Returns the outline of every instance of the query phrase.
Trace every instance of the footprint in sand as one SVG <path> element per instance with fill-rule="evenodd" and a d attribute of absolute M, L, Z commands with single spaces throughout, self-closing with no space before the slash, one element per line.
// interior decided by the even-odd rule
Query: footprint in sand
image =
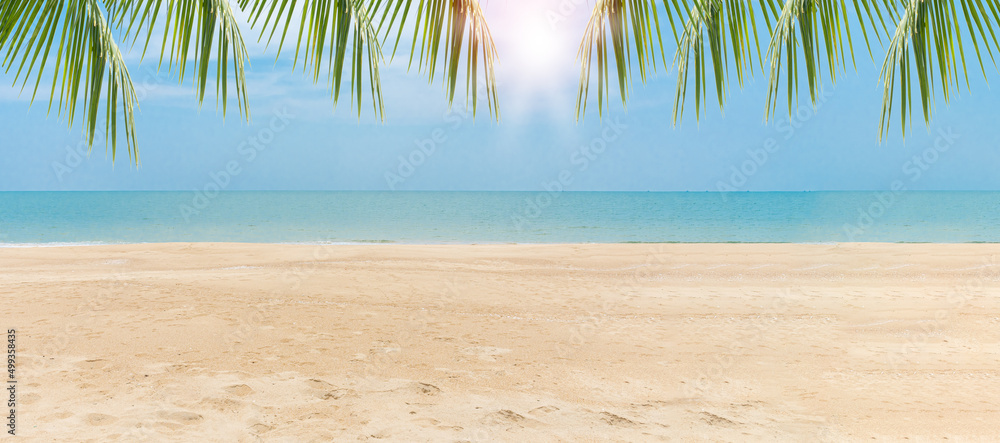
<path fill-rule="evenodd" d="M 637 424 L 633 421 L 628 419 L 609 412 L 600 412 L 600 419 L 609 425 L 613 426 L 622 427 L 631 427 Z"/>
<path fill-rule="evenodd" d="M 245 384 L 239 384 L 237 385 L 231 385 L 224 388 L 224 391 L 229 394 L 239 396 L 241 397 L 249 395 L 255 392 L 254 390 Z"/>
<path fill-rule="evenodd" d="M 110 366 L 110 362 L 103 359 L 89 359 L 77 362 L 76 362 L 75 366 L 81 369 L 88 371 L 98 371 L 106 369 Z"/>
<path fill-rule="evenodd" d="M 158 415 L 160 419 L 168 420 L 174 424 L 187 425 L 197 423 L 203 420 L 203 416 L 199 414 L 187 411 L 179 411 L 175 412 L 160 412 Z"/>
<path fill-rule="evenodd" d="M 226 398 L 221 398 L 210 397 L 202 399 L 198 404 L 199 406 L 225 412 L 237 412 L 244 408 L 244 402 L 237 400 Z"/>
<path fill-rule="evenodd" d="M 118 419 L 115 417 L 109 415 L 97 413 L 88 414 L 84 417 L 84 421 L 89 425 L 94 426 L 101 426 L 110 424 L 116 422 Z"/>
<path fill-rule="evenodd" d="M 529 411 L 529 414 L 538 415 L 543 415 L 551 413 L 560 410 L 555 406 L 547 405 L 545 406 L 538 407 Z"/>
<path fill-rule="evenodd" d="M 326 400 L 330 399 L 337 400 L 343 397 L 354 393 L 354 391 L 346 389 L 337 389 L 335 390 L 326 392 L 320 396 L 320 398 Z"/>
<path fill-rule="evenodd" d="M 722 417 L 712 413 L 704 411 L 700 413 L 702 416 L 702 420 L 710 425 L 717 426 L 732 426 L 737 424 L 737 423 L 724 417 Z"/>
<path fill-rule="evenodd" d="M 431 396 L 441 394 L 441 388 L 428 383 L 414 382 L 400 388 L 393 390 L 396 391 L 408 392 L 414 394 Z"/>
<path fill-rule="evenodd" d="M 422 427 L 434 429 L 442 431 L 453 431 L 458 432 L 463 430 L 462 426 L 442 424 L 439 420 L 428 417 L 418 418 L 411 421 L 417 424 Z"/>
<path fill-rule="evenodd" d="M 516 425 L 521 426 L 529 419 L 511 410 L 504 409 L 494 412 L 488 414 L 484 417 L 483 422 L 492 425 Z"/>
<path fill-rule="evenodd" d="M 468 347 L 461 350 L 462 354 L 477 356 L 480 360 L 487 361 L 496 361 L 496 357 L 511 352 L 511 350 L 509 349 L 495 347 L 481 346 L 474 347 Z"/>
<path fill-rule="evenodd" d="M 42 416 L 40 420 L 41 422 L 45 422 L 57 420 L 62 420 L 73 416 L 73 414 L 69 412 L 60 412 L 58 413 Z"/>
<path fill-rule="evenodd" d="M 257 423 L 249 427 L 250 431 L 255 434 L 260 434 L 265 433 L 273 429 L 273 427 L 266 425 L 262 423 Z"/>
<path fill-rule="evenodd" d="M 343 389 L 337 388 L 333 385 L 325 381 L 317 379 L 310 379 L 306 381 L 307 386 L 314 391 L 314 395 L 319 398 L 325 400 L 332 399 L 336 400 L 355 392 L 348 389 Z"/>
<path fill-rule="evenodd" d="M 325 381 L 317 379 L 310 379 L 305 382 L 309 387 L 313 389 L 324 390 L 328 390 L 335 389 L 335 386 Z"/>

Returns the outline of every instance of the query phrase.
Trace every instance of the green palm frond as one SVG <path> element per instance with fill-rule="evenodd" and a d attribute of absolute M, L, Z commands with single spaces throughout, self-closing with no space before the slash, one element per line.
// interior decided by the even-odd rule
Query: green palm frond
<path fill-rule="evenodd" d="M 774 114 L 781 88 L 783 62 L 788 112 L 791 113 L 798 94 L 799 68 L 804 67 L 811 101 L 815 104 L 817 96 L 822 86 L 824 60 L 832 83 L 836 81 L 838 70 L 846 68 L 846 60 L 850 57 L 853 67 L 855 58 L 850 22 L 856 17 L 870 55 L 873 61 L 869 31 L 881 42 L 884 34 L 888 40 L 889 32 L 884 19 L 896 20 L 896 0 L 860 0 L 853 0 L 853 15 L 845 0 L 786 0 L 776 24 L 767 53 L 767 58 L 770 68 L 765 119 L 771 118 Z M 799 47 L 801 46 L 801 62 Z"/>
<path fill-rule="evenodd" d="M 378 0 L 374 8 L 383 11 L 379 29 L 386 39 L 396 29 L 396 41 L 393 51 L 393 56 L 403 38 L 405 26 L 411 18 L 414 22 L 409 65 L 417 59 L 418 69 L 427 73 L 429 81 L 433 82 L 439 68 L 442 73 L 450 104 L 454 101 L 459 72 L 462 66 L 461 55 L 465 46 L 466 96 L 471 99 L 473 114 L 477 110 L 480 69 L 484 71 L 483 78 L 490 113 L 499 119 L 499 112 L 495 71 L 498 55 L 483 12 L 477 0 L 423 0 L 413 9 L 413 0 Z"/>
<path fill-rule="evenodd" d="M 314 82 L 318 82 L 325 63 L 332 96 L 335 103 L 339 100 L 346 66 L 350 73 L 352 104 L 356 104 L 359 118 L 363 100 L 363 87 L 366 67 L 373 109 L 380 117 L 384 118 L 379 68 L 383 60 L 380 43 L 372 23 L 372 9 L 360 0 L 317 0 L 298 2 L 294 0 L 240 0 L 240 6 L 250 13 L 251 26 L 260 27 L 260 39 L 266 38 L 269 45 L 281 29 L 276 57 L 280 56 L 293 21 L 300 26 L 295 46 L 294 65 L 298 66 L 301 55 L 303 68 L 311 71 Z"/>
<path fill-rule="evenodd" d="M 665 10 L 678 47 L 673 62 L 679 73 L 674 106 L 674 124 L 683 114 L 690 72 L 695 76 L 694 99 L 698 116 L 704 103 L 709 81 L 707 73 L 711 70 L 720 107 L 724 105 L 730 65 L 735 68 L 735 76 L 740 85 L 755 70 L 754 61 L 769 75 L 765 120 L 773 117 L 783 84 L 790 114 L 798 97 L 800 76 L 805 78 L 814 105 L 826 74 L 833 83 L 841 70 L 846 69 L 848 60 L 855 66 L 854 38 L 862 38 L 873 62 L 872 35 L 879 44 L 889 42 L 880 77 L 884 84 L 883 103 L 879 140 L 886 134 L 897 93 L 903 135 L 912 116 L 915 83 L 926 123 L 930 121 L 935 91 L 939 88 L 946 103 L 968 78 L 963 33 L 970 37 L 983 75 L 987 76 L 981 48 L 985 49 L 995 67 L 994 50 L 1000 51 L 995 29 L 1000 26 L 1000 0 L 707 0 L 662 0 L 662 8 L 653 0 L 598 0 L 580 45 L 581 79 L 577 113 L 584 114 L 594 52 L 597 56 L 599 110 L 605 107 L 611 48 L 623 103 L 626 99 L 633 57 L 637 61 L 640 78 L 645 81 L 649 67 L 655 70 L 656 50 L 664 57 L 662 43 L 657 45 L 661 32 L 656 10 Z M 755 12 L 761 15 L 771 35 L 763 64 L 757 31 L 758 27 Z M 678 35 L 677 20 L 683 23 Z"/>
<path fill-rule="evenodd" d="M 982 74 L 986 79 L 985 63 L 982 57 L 979 39 L 982 39 L 992 64 L 996 67 L 993 52 L 1000 49 L 993 27 L 1000 25 L 1000 0 L 911 0 L 906 6 L 890 44 L 881 72 L 881 80 L 884 85 L 883 102 L 879 138 L 883 137 L 889 128 L 896 86 L 898 81 L 900 123 L 905 136 L 907 123 L 912 117 L 914 73 L 916 77 L 925 124 L 929 124 L 934 96 L 935 83 L 939 84 L 945 103 L 950 101 L 952 88 L 959 92 L 963 79 L 969 87 L 968 72 L 962 37 L 963 29 L 959 26 L 963 20 L 973 44 Z M 956 3 L 960 4 L 962 16 L 960 17 Z M 940 78 L 935 80 L 935 71 Z"/>
<path fill-rule="evenodd" d="M 696 118 L 700 119 L 701 105 L 707 106 L 706 93 L 708 89 L 706 45 L 710 55 L 716 96 L 719 107 L 723 110 L 729 71 L 729 52 L 732 51 L 732 59 L 740 89 L 744 86 L 744 81 L 753 73 L 755 57 L 758 69 L 763 70 L 755 9 L 750 2 L 739 0 L 695 0 L 687 13 L 687 18 L 674 60 L 674 64 L 678 71 L 678 83 L 674 106 L 673 119 L 674 125 L 683 115 L 687 91 L 688 73 L 693 70 L 695 80 L 695 96 Z M 768 27 L 772 18 L 768 13 L 774 9 L 765 8 L 763 0 L 759 4 Z"/>
<path fill-rule="evenodd" d="M 98 131 L 97 123 L 102 113 L 100 107 L 103 100 L 106 139 L 110 139 L 113 159 L 117 150 L 119 109 L 123 115 L 123 133 L 131 160 L 138 162 L 133 112 L 136 105 L 136 95 L 121 53 L 115 42 L 100 2 L 96 0 L 2 0 L 0 6 L 0 45 L 3 49 L 2 66 L 7 72 L 16 67 L 14 84 L 21 83 L 22 91 L 29 81 L 33 81 L 32 103 L 44 79 L 45 66 L 51 61 L 55 64 L 49 101 L 49 111 L 55 103 L 59 115 L 65 114 L 71 127 L 79 111 L 84 120 L 83 131 L 91 147 Z M 49 59 L 55 49 L 54 59 Z"/>
<path fill-rule="evenodd" d="M 0 0 L 0 65 L 8 72 L 16 68 L 14 86 L 33 84 L 32 102 L 42 84 L 46 66 L 55 64 L 49 110 L 57 103 L 60 115 L 65 112 L 71 126 L 79 110 L 85 119 L 84 133 L 92 146 L 97 134 L 101 100 L 105 100 L 104 118 L 113 160 L 117 151 L 119 114 L 123 114 L 123 131 L 131 158 L 138 163 L 134 118 L 136 95 L 115 36 L 130 44 L 141 43 L 143 59 L 161 31 L 159 64 L 177 73 L 180 82 L 192 76 L 199 102 L 203 103 L 214 66 L 216 96 L 225 116 L 232 74 L 239 110 L 249 121 L 249 103 L 245 74 L 248 56 L 234 13 L 228 0 Z M 339 98 L 344 81 L 349 79 L 352 101 L 361 113 L 364 84 L 368 83 L 374 111 L 384 119 L 379 69 L 383 59 L 382 42 L 394 32 L 399 46 L 408 17 L 415 18 L 411 63 L 415 58 L 432 82 L 442 72 L 450 103 L 454 100 L 461 68 L 465 64 L 467 96 L 476 110 L 480 77 L 485 84 L 490 111 L 499 118 L 495 71 L 497 52 L 479 4 L 474 0 L 422 0 L 414 7 L 411 0 L 239 0 L 239 7 L 249 12 L 251 22 L 269 42 L 280 32 L 278 57 L 293 22 L 299 25 L 295 48 L 295 67 L 300 61 L 317 82 L 322 71 L 326 71 L 335 103 Z M 373 22 L 380 15 L 378 28 Z M 421 51 L 416 55 L 417 40 Z"/>
<path fill-rule="evenodd" d="M 655 70 L 656 64 L 654 49 L 658 47 L 664 64 L 662 41 L 656 5 L 644 0 L 597 0 L 577 54 L 581 64 L 580 84 L 576 108 L 578 118 L 585 113 L 589 94 L 592 66 L 596 55 L 598 113 L 602 114 L 607 103 L 606 95 L 610 93 L 610 82 L 609 67 L 612 62 L 611 55 L 617 72 L 622 74 L 618 76 L 619 91 L 624 105 L 629 87 L 629 73 L 631 66 L 632 46 L 635 46 L 634 54 L 642 82 L 645 83 L 648 71 Z M 674 29 L 674 10 L 665 2 L 671 26 Z M 630 41 L 626 34 L 628 27 L 632 27 L 634 42 Z M 657 34 L 654 42 L 653 29 Z"/>
<path fill-rule="evenodd" d="M 227 0 L 169 1 L 165 6 L 163 0 L 106 0 L 115 27 L 123 32 L 125 41 L 144 40 L 142 56 L 144 57 L 153 37 L 154 28 L 164 20 L 159 62 L 161 67 L 166 57 L 168 69 L 176 71 L 181 82 L 187 77 L 190 58 L 193 63 L 192 71 L 199 102 L 203 102 L 207 87 L 213 54 L 216 58 L 216 94 L 222 105 L 224 116 L 227 109 L 229 61 L 232 56 L 232 67 L 235 72 L 235 88 L 240 112 L 249 120 L 249 112 L 244 67 L 247 61 L 247 53 L 233 12 Z"/>
<path fill-rule="evenodd" d="M 663 0 L 662 4 L 678 47 L 672 62 L 678 71 L 678 82 L 674 108 L 674 122 L 682 117 L 690 73 L 694 76 L 696 113 L 699 117 L 709 87 L 707 75 L 710 62 L 720 108 L 724 103 L 727 79 L 731 62 L 740 86 L 753 71 L 755 57 L 758 69 L 763 69 L 759 40 L 756 9 L 746 0 Z M 610 58 L 609 47 L 613 55 L 622 101 L 626 100 L 632 60 L 635 60 L 641 80 L 645 83 L 648 72 L 655 71 L 658 51 L 664 68 L 667 68 L 657 4 L 651 0 L 598 0 L 583 37 L 579 53 L 582 64 L 577 109 L 578 117 L 584 113 L 588 96 L 593 55 L 597 54 L 598 111 L 602 111 L 607 102 Z M 763 7 L 773 0 L 759 0 L 761 12 L 769 27 L 773 8 Z M 678 35 L 678 21 L 681 25 Z"/>
<path fill-rule="evenodd" d="M 292 23 L 301 25 L 295 46 L 295 64 L 303 54 L 303 67 L 312 70 L 313 80 L 317 82 L 325 61 L 334 101 L 338 100 L 346 61 L 350 61 L 352 102 L 358 105 L 359 116 L 365 77 L 364 67 L 367 66 L 367 80 L 374 110 L 384 117 L 379 66 L 383 61 L 382 45 L 391 35 L 395 37 L 393 56 L 404 38 L 404 27 L 414 21 L 410 65 L 416 60 L 420 71 L 426 71 L 431 82 L 442 72 L 450 104 L 454 101 L 464 49 L 467 93 L 475 112 L 478 102 L 478 80 L 483 69 L 490 112 L 498 116 L 495 71 L 497 52 L 480 6 L 476 0 L 421 0 L 417 6 L 410 0 L 316 0 L 310 1 L 240 0 L 241 7 L 249 9 L 252 25 L 260 28 L 260 37 L 270 44 L 277 36 L 279 56 Z"/>

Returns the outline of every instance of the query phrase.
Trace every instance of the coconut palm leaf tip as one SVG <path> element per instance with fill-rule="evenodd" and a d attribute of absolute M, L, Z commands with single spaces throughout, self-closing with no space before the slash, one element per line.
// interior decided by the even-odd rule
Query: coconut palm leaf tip
<path fill-rule="evenodd" d="M 37 98 L 39 90 L 51 75 L 48 111 L 55 105 L 58 116 L 64 115 L 71 127 L 78 116 L 83 119 L 83 132 L 91 147 L 100 130 L 110 142 L 112 157 L 117 153 L 120 110 L 123 116 L 121 124 L 130 159 L 138 163 L 134 117 L 136 94 L 121 53 L 112 35 L 112 29 L 106 21 L 98 0 L 36 1 L 6 1 L 0 2 L 0 64 L 7 73 L 13 72 L 15 88 L 19 84 L 22 91 L 32 82 L 31 102 Z M 103 102 L 104 128 L 98 127 Z M 54 64 L 51 74 L 46 74 L 45 67 Z"/>
<path fill-rule="evenodd" d="M 365 67 L 374 111 L 384 119 L 379 65 L 384 62 L 383 45 L 390 36 L 395 37 L 391 58 L 405 38 L 404 29 L 411 20 L 413 29 L 410 65 L 416 58 L 420 70 L 426 71 L 432 82 L 440 68 L 451 105 L 458 85 L 463 47 L 466 53 L 466 90 L 475 111 L 478 102 L 477 85 L 480 69 L 484 70 L 491 114 L 498 115 L 494 65 L 497 59 L 497 52 L 481 9 L 475 0 L 424 0 L 415 6 L 411 0 L 374 0 L 370 2 L 343 0 L 308 2 L 302 8 L 286 1 L 241 0 L 239 6 L 250 13 L 251 26 L 260 30 L 259 39 L 270 45 L 277 35 L 277 58 L 282 53 L 292 22 L 300 25 L 295 45 L 294 63 L 297 67 L 301 56 L 304 69 L 311 70 L 314 81 L 318 81 L 326 57 L 327 78 L 331 83 L 331 93 L 335 102 L 339 99 L 346 60 L 351 53 L 350 67 L 352 103 L 357 105 L 360 118 Z"/>
<path fill-rule="evenodd" d="M 136 92 L 120 49 L 115 39 L 116 33 L 125 43 L 144 39 L 143 56 L 153 38 L 152 33 L 159 20 L 165 19 L 160 65 L 166 57 L 169 70 L 176 69 L 181 81 L 186 77 L 189 60 L 193 60 L 193 74 L 200 104 L 204 99 L 210 74 L 210 60 L 216 55 L 216 93 L 225 114 L 228 94 L 229 58 L 235 72 L 236 90 L 240 112 L 250 118 L 244 71 L 247 55 L 233 12 L 227 1 L 170 2 L 165 8 L 161 0 L 134 1 L 130 0 L 79 0 L 57 1 L 33 0 L 8 0 L 0 3 L 0 44 L 3 48 L 3 66 L 8 73 L 16 64 L 15 86 L 20 80 L 22 91 L 29 81 L 33 81 L 32 103 L 44 82 L 45 67 L 53 63 L 49 110 L 55 105 L 60 117 L 65 113 L 68 125 L 72 126 L 79 112 L 84 119 L 83 131 L 91 147 L 98 135 L 103 135 L 106 143 L 110 142 L 112 161 L 117 157 L 119 113 L 123 122 L 120 134 L 125 138 L 130 158 L 135 164 L 139 163 L 134 115 L 138 106 Z M 97 122 L 102 113 L 99 106 L 103 100 L 105 127 L 99 132 Z"/>
<path fill-rule="evenodd" d="M 651 0 L 598 0 L 580 46 L 581 74 L 577 108 L 578 118 L 585 113 L 592 67 L 597 70 L 597 96 L 599 114 L 608 105 L 609 53 L 613 52 L 622 102 L 626 102 L 633 57 L 642 82 L 655 68 L 656 55 L 665 58 L 657 9 L 665 12 L 677 45 L 672 66 L 678 71 L 673 114 L 674 125 L 682 118 L 688 93 L 688 75 L 693 75 L 696 119 L 707 102 L 709 64 L 719 107 L 723 108 L 732 66 L 740 89 L 756 67 L 769 76 L 765 120 L 773 117 L 783 88 L 789 114 L 798 98 L 800 78 L 804 78 L 813 104 L 823 86 L 824 70 L 834 84 L 840 71 L 846 69 L 848 57 L 852 67 L 856 66 L 854 43 L 859 29 L 870 59 L 875 62 L 873 43 L 886 48 L 879 79 L 884 85 L 879 140 L 888 132 L 894 104 L 898 103 L 900 126 L 904 136 L 912 117 L 914 85 L 918 88 L 925 124 L 931 119 L 936 88 L 949 103 L 953 91 L 960 91 L 962 81 L 969 87 L 965 42 L 970 39 L 983 77 L 987 78 L 982 46 L 996 69 L 993 51 L 1000 50 L 995 30 L 1000 24 L 1000 0 L 757 0 L 662 0 L 661 4 Z M 759 14 L 771 36 L 766 51 L 761 51 Z"/>
<path fill-rule="evenodd" d="M 226 0 L 177 1 L 147 0 L 0 0 L 0 43 L 2 68 L 15 74 L 14 85 L 23 89 L 32 84 L 32 102 L 50 74 L 52 82 L 49 104 L 73 126 L 78 110 L 85 121 L 83 131 L 91 147 L 99 134 L 110 142 L 112 159 L 116 157 L 119 132 L 125 137 L 130 158 L 138 165 L 137 141 L 134 114 L 137 105 L 136 93 L 115 36 L 132 47 L 141 42 L 143 60 L 155 38 L 161 38 L 158 64 L 177 74 L 180 83 L 192 76 L 199 103 L 203 102 L 210 79 L 213 57 L 217 101 L 226 115 L 231 76 L 240 113 L 249 121 L 249 102 L 245 72 L 248 56 L 233 9 Z M 294 21 L 298 26 L 294 64 L 301 62 L 317 82 L 325 66 L 333 100 L 337 103 L 345 80 L 349 80 L 352 106 L 356 105 L 360 116 L 366 81 L 374 112 L 384 119 L 381 83 L 382 43 L 391 35 L 397 36 L 397 47 L 408 17 L 413 18 L 414 41 L 411 55 L 432 82 L 441 71 L 449 102 L 453 102 L 465 53 L 466 92 L 475 113 L 480 79 L 484 83 L 491 114 L 499 118 L 495 71 L 497 52 L 481 9 L 475 0 L 421 0 L 415 8 L 411 0 L 321 0 L 300 2 L 284 0 L 239 0 L 239 8 L 249 12 L 251 26 L 260 29 L 260 38 L 270 42 L 281 29 L 277 58 Z M 105 128 L 98 129 L 102 100 Z M 382 20 L 375 28 L 374 19 Z M 421 46 L 417 57 L 417 40 Z"/>
<path fill-rule="evenodd" d="M 191 69 L 199 104 L 203 103 L 210 77 L 212 57 L 216 56 L 215 77 L 217 103 L 226 115 L 228 105 L 230 64 L 234 75 L 236 97 L 240 113 L 249 121 L 249 104 L 245 76 L 245 66 L 248 62 L 248 54 L 239 30 L 239 24 L 228 0 L 170 1 L 165 4 L 162 0 L 105 0 L 114 27 L 122 33 L 123 41 L 132 46 L 142 39 L 142 59 L 155 39 L 154 28 L 161 26 L 163 30 L 158 63 L 162 69 L 165 59 L 169 71 L 177 73 L 179 82 L 183 82 L 188 74 L 189 60 L 193 62 Z"/>
<path fill-rule="evenodd" d="M 466 106 L 471 98 L 473 114 L 477 112 L 480 69 L 484 71 L 482 79 L 490 114 L 499 119 L 499 113 L 495 66 L 498 60 L 498 54 L 482 9 L 476 0 L 423 0 L 413 9 L 413 0 L 377 0 L 374 7 L 383 13 L 378 27 L 384 41 L 395 33 L 395 43 L 390 57 L 394 57 L 404 39 L 404 30 L 409 21 L 414 22 L 408 64 L 411 68 L 416 60 L 419 70 L 427 73 L 429 82 L 433 82 L 440 68 L 449 103 L 453 103 L 459 80 L 458 75 L 462 65 L 461 56 L 465 45 Z"/>
<path fill-rule="evenodd" d="M 344 85 L 345 73 L 349 73 L 351 101 L 360 119 L 364 98 L 364 85 L 366 77 L 373 110 L 381 119 L 385 119 L 379 67 L 383 62 L 382 48 L 372 22 L 373 11 L 362 1 L 341 0 L 304 2 L 301 6 L 289 1 L 240 0 L 239 6 L 250 14 L 251 27 L 260 29 L 258 40 L 264 40 L 269 47 L 280 28 L 281 32 L 277 44 L 276 59 L 280 57 L 293 22 L 299 26 L 294 48 L 293 69 L 298 67 L 301 59 L 302 68 L 311 74 L 313 82 L 318 82 L 325 68 L 327 81 L 330 85 L 331 98 L 337 105 Z"/>

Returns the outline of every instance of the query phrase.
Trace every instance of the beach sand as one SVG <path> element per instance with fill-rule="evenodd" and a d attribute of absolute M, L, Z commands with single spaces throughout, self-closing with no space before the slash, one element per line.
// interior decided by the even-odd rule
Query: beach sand
<path fill-rule="evenodd" d="M 1000 262 L 1000 245 L 882 244 L 730 244 L 335 246 L 230 244 L 147 244 L 108 246 L 0 249 L 0 327 L 18 329 L 18 434 L 28 441 L 638 441 L 924 441 L 990 441 L 1000 435 Z"/>

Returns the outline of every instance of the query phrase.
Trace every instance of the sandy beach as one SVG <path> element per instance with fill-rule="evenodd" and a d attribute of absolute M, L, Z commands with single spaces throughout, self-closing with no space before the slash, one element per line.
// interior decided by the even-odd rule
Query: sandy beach
<path fill-rule="evenodd" d="M 728 244 L 332 246 L 205 243 L 0 249 L 0 327 L 18 329 L 18 434 L 26 441 L 435 441 L 941 441 L 991 441 L 1000 431 L 1000 244 Z"/>

